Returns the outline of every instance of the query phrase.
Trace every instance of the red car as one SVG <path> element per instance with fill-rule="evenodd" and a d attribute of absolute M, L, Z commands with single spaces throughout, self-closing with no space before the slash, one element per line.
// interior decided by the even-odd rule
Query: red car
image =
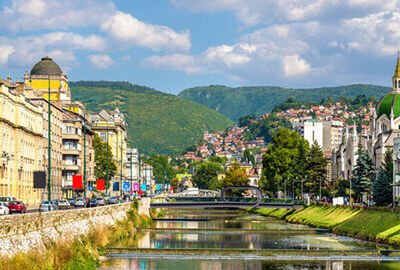
<path fill-rule="evenodd" d="M 26 213 L 26 208 L 25 204 L 21 201 L 10 201 L 9 204 L 8 209 L 9 207 L 10 214 L 14 213 L 12 212 Z"/>

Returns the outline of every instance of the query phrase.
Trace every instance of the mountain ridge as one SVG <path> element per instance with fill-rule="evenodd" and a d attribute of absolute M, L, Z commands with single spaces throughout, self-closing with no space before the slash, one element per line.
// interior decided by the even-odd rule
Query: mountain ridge
<path fill-rule="evenodd" d="M 128 126 L 128 134 L 134 141 L 133 146 L 138 147 L 140 151 L 145 153 L 178 154 L 186 147 L 196 142 L 203 137 L 203 131 L 214 131 L 224 129 L 234 124 L 233 122 L 224 116 L 200 104 L 182 99 L 174 95 L 166 93 L 147 87 L 119 81 L 78 81 L 69 83 L 73 98 L 81 101 L 87 105 L 88 111 L 95 113 L 100 111 L 102 108 L 109 109 L 114 109 L 116 106 L 125 115 Z"/>
<path fill-rule="evenodd" d="M 323 99 L 331 96 L 335 99 L 341 96 L 356 97 L 357 95 L 374 96 L 379 98 L 390 91 L 390 87 L 368 84 L 352 84 L 340 86 L 309 88 L 287 88 L 276 86 L 253 86 L 231 87 L 220 85 L 201 86 L 185 89 L 178 93 L 178 96 L 184 99 L 196 102 L 201 104 L 221 113 L 236 122 L 242 116 L 253 114 L 260 115 L 271 111 L 273 107 L 286 100 L 290 97 L 294 97 L 297 100 L 303 102 L 319 102 Z"/>

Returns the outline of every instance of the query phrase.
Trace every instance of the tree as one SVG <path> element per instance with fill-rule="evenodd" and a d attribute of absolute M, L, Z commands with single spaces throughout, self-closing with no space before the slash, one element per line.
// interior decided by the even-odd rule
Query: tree
<path fill-rule="evenodd" d="M 236 164 L 233 164 L 231 168 L 227 171 L 226 176 L 222 181 L 222 187 L 229 187 L 248 186 L 249 184 L 249 179 L 245 169 L 241 168 L 239 164 L 235 163 Z M 235 194 L 240 195 L 238 194 L 242 194 L 246 191 L 240 190 L 231 190 L 230 194 Z"/>
<path fill-rule="evenodd" d="M 224 165 L 228 160 L 228 158 L 226 157 L 210 156 L 209 158 L 208 156 L 208 161 L 212 162 L 221 163 L 219 164 Z"/>
<path fill-rule="evenodd" d="M 251 149 L 245 149 L 244 154 L 243 152 L 243 157 L 244 161 L 254 166 L 255 164 L 255 158 L 251 151 L 249 150 Z"/>
<path fill-rule="evenodd" d="M 165 184 L 166 183 L 170 183 L 171 179 L 176 175 L 175 171 L 170 165 L 168 161 L 168 156 L 162 155 L 152 155 L 147 161 L 153 168 L 153 174 L 157 183 L 161 183 Z"/>
<path fill-rule="evenodd" d="M 393 151 L 388 149 L 385 154 L 383 166 L 379 170 L 376 179 L 373 183 L 373 197 L 376 205 L 381 206 L 386 206 L 392 202 L 392 194 L 393 190 L 391 186 L 393 179 L 393 159 L 392 161 Z"/>
<path fill-rule="evenodd" d="M 300 143 L 303 139 L 295 132 L 285 128 L 280 128 L 272 138 L 272 143 L 268 148 L 263 157 L 263 176 L 261 183 L 261 188 L 268 192 L 272 195 L 276 195 L 278 191 L 287 185 L 288 189 L 297 173 L 296 169 L 296 159 L 299 155 L 299 147 L 307 147 L 305 142 Z"/>
<path fill-rule="evenodd" d="M 223 172 L 223 169 L 220 163 L 214 162 L 204 162 L 197 166 L 196 170 L 193 176 L 192 181 L 193 184 L 200 189 L 215 189 L 218 179 L 218 174 L 219 172 Z"/>
<path fill-rule="evenodd" d="M 364 151 L 360 144 L 358 154 L 356 165 L 353 171 L 351 179 L 352 183 L 352 187 L 356 196 L 356 199 L 360 201 L 363 194 L 368 194 L 369 198 L 372 193 L 372 181 L 375 177 L 375 169 L 373 161 L 368 151 Z"/>
<path fill-rule="evenodd" d="M 110 180 L 115 176 L 117 171 L 117 167 L 113 160 L 112 148 L 109 144 L 108 149 L 108 182 L 107 179 L 107 142 L 104 142 L 97 133 L 94 133 L 93 145 L 95 152 L 95 165 L 94 172 L 96 179 L 105 179 L 106 190 L 108 190 Z"/>
<path fill-rule="evenodd" d="M 326 172 L 326 167 L 327 163 L 323 152 L 321 148 L 316 141 L 315 141 L 311 147 L 307 159 L 307 170 L 308 180 L 305 184 L 306 187 L 308 187 L 309 191 L 314 192 L 315 194 L 319 193 L 320 184 L 323 184 L 322 180 L 325 178 Z"/>

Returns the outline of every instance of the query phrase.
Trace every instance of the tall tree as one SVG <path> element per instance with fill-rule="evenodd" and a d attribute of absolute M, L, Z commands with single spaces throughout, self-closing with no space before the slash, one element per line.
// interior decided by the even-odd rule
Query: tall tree
<path fill-rule="evenodd" d="M 108 182 L 107 179 L 107 142 L 104 142 L 97 133 L 94 134 L 93 144 L 95 152 L 95 165 L 94 172 L 96 179 L 105 179 L 106 191 L 109 187 L 110 180 L 116 175 L 117 167 L 113 160 L 112 148 L 109 144 L 108 149 Z"/>
<path fill-rule="evenodd" d="M 355 168 L 353 170 L 351 179 L 352 181 L 352 187 L 356 196 L 356 199 L 360 201 L 363 194 L 367 194 L 370 197 L 372 193 L 372 181 L 375 177 L 375 167 L 372 159 L 367 150 L 363 150 L 360 144 L 358 152 L 358 156 Z"/>
<path fill-rule="evenodd" d="M 162 155 L 152 155 L 147 161 L 153 168 L 153 174 L 157 183 L 170 183 L 170 182 L 175 175 L 175 171 L 171 166 L 168 161 L 168 156 Z"/>
<path fill-rule="evenodd" d="M 308 187 L 309 191 L 314 192 L 315 194 L 319 193 L 320 184 L 324 186 L 324 181 L 326 174 L 326 167 L 327 163 L 323 152 L 321 148 L 316 141 L 315 141 L 311 147 L 307 159 L 307 168 L 308 180 L 305 185 Z"/>
<path fill-rule="evenodd" d="M 387 150 L 385 154 L 383 166 L 379 170 L 376 179 L 373 183 L 373 197 L 376 205 L 381 206 L 386 206 L 392 202 L 392 194 L 393 190 L 391 185 L 393 180 L 393 150 Z"/>
<path fill-rule="evenodd" d="M 218 175 L 219 172 L 223 172 L 223 169 L 220 163 L 214 162 L 204 162 L 197 166 L 194 174 L 192 179 L 192 183 L 197 187 L 200 189 L 214 189 L 217 187 Z"/>
<path fill-rule="evenodd" d="M 285 186 L 289 189 L 294 177 L 297 176 L 296 166 L 296 159 L 299 155 L 299 146 L 305 147 L 306 143 L 300 143 L 303 139 L 295 132 L 285 128 L 280 128 L 272 138 L 272 143 L 268 148 L 263 157 L 263 176 L 261 183 L 261 187 L 272 195 L 276 195 L 279 190 L 283 190 Z"/>

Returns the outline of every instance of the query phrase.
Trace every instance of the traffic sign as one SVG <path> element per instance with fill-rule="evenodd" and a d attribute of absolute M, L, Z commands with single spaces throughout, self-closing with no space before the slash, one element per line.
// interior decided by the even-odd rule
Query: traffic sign
<path fill-rule="evenodd" d="M 90 186 L 88 187 L 89 191 L 93 191 L 94 189 L 94 187 L 92 186 Z"/>

